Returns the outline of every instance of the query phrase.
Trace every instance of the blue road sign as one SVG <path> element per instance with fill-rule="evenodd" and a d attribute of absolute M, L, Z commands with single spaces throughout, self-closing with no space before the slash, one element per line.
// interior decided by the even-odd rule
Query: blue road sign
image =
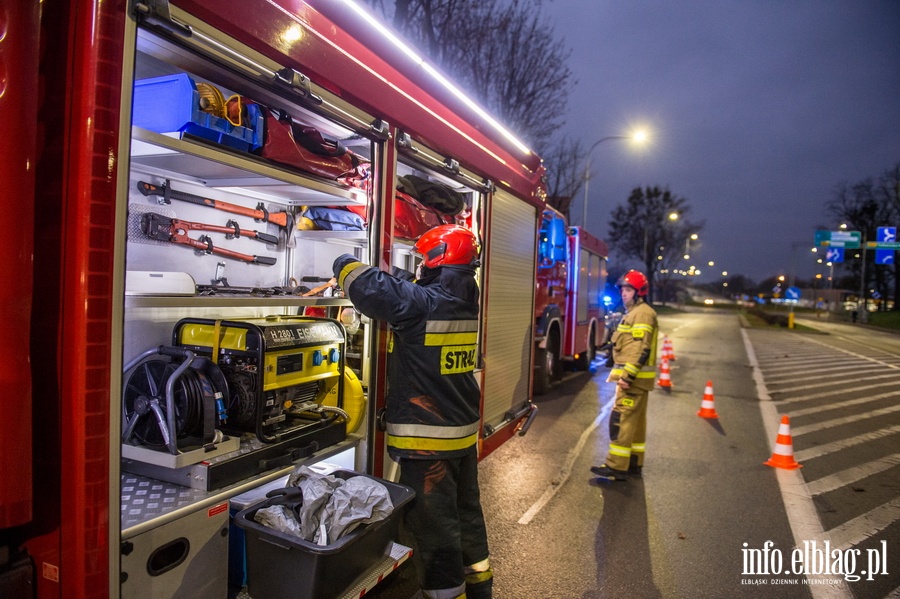
<path fill-rule="evenodd" d="M 897 240 L 896 227 L 885 227 L 878 227 L 876 231 L 876 239 L 878 243 L 895 243 Z M 875 263 L 882 265 L 890 265 L 895 263 L 895 249 L 875 249 Z"/>
<path fill-rule="evenodd" d="M 790 301 L 798 301 L 801 296 L 801 290 L 795 286 L 791 286 L 786 289 L 784 294 L 785 300 Z"/>
<path fill-rule="evenodd" d="M 886 227 L 878 227 L 876 231 L 876 241 L 881 242 L 897 242 L 896 231 L 896 227 Z"/>
<path fill-rule="evenodd" d="M 828 247 L 826 254 L 826 261 L 834 263 L 842 263 L 844 260 L 844 247 Z"/>

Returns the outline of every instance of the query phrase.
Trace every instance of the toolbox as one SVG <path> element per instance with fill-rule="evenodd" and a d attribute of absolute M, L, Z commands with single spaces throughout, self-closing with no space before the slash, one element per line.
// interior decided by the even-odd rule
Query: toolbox
<path fill-rule="evenodd" d="M 393 512 L 383 520 L 359 527 L 331 544 L 322 546 L 259 524 L 254 519 L 256 512 L 267 505 L 268 500 L 253 505 L 239 512 L 234 518 L 235 522 L 245 532 L 248 593 L 255 599 L 324 599 L 338 597 L 353 585 L 354 581 L 390 553 L 398 532 L 400 522 L 409 503 L 414 497 L 414 492 L 408 487 L 367 475 L 345 470 L 338 470 L 331 475 L 345 480 L 355 476 L 366 476 L 380 482 L 388 489 L 393 506 Z"/>
<path fill-rule="evenodd" d="M 242 151 L 252 151 L 262 146 L 264 134 L 264 117 L 256 104 L 245 105 L 250 127 L 234 125 L 228 119 L 202 111 L 200 103 L 200 94 L 194 81 L 186 74 L 180 73 L 134 81 L 133 126 L 164 134 L 175 133 L 194 136 Z"/>

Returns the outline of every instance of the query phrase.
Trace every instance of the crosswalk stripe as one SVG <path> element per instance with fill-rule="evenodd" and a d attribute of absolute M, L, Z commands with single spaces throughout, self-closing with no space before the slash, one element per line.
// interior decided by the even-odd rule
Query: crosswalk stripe
<path fill-rule="evenodd" d="M 866 478 L 900 464 L 900 454 L 894 454 L 841 471 L 811 482 L 807 483 L 807 488 L 811 495 L 820 495 Z"/>
<path fill-rule="evenodd" d="M 830 388 L 834 386 L 836 382 L 822 381 L 821 383 L 794 387 L 782 387 L 775 389 L 770 389 L 771 392 L 776 393 L 790 393 L 826 387 Z M 900 385 L 900 381 L 896 374 L 884 374 L 886 375 L 868 376 L 864 377 L 866 381 L 871 381 L 883 379 L 892 379 L 897 381 L 897 385 Z M 861 378 L 857 376 L 856 378 Z"/>
<path fill-rule="evenodd" d="M 824 533 L 826 538 L 830 538 L 831 545 L 844 551 L 860 543 L 873 536 L 900 518 L 900 498 L 896 498 Z"/>
<path fill-rule="evenodd" d="M 867 396 L 853 400 L 845 401 L 838 404 L 834 404 L 823 406 L 815 406 L 808 408 L 796 410 L 790 410 L 790 417 L 799 417 L 809 414 L 826 412 L 830 410 L 835 410 L 847 407 L 859 405 L 876 401 L 890 397 L 894 397 L 898 394 L 894 392 L 890 392 L 871 396 Z"/>
<path fill-rule="evenodd" d="M 798 451 L 794 451 L 795 461 L 802 462 L 833 453 L 885 437 L 891 435 L 900 433 L 900 425 L 896 425 L 885 429 L 881 429 L 867 433 Z"/>
<path fill-rule="evenodd" d="M 800 396 L 782 400 L 776 400 L 776 403 L 780 404 L 807 401 L 828 397 L 846 395 L 849 391 L 843 387 L 830 392 L 825 392 L 816 394 Z M 871 389 L 884 389 L 884 384 L 873 384 L 875 385 L 856 386 L 852 388 L 854 393 Z"/>
<path fill-rule="evenodd" d="M 867 412 L 859 413 L 849 416 L 793 428 L 791 430 L 794 437 L 801 436 L 808 433 L 826 429 L 845 424 L 856 423 L 862 420 L 894 413 L 900 411 L 900 404 Z"/>
<path fill-rule="evenodd" d="M 883 368 L 879 365 L 859 364 L 849 364 L 843 367 L 830 368 L 823 372 L 819 371 L 811 371 L 809 376 L 803 376 L 799 377 L 795 374 L 791 374 L 782 376 L 772 376 L 766 375 L 766 379 L 770 384 L 774 383 L 777 384 L 781 380 L 797 381 L 801 382 L 811 380 L 820 380 L 821 378 L 842 377 L 846 376 L 845 371 L 862 372 L 869 371 L 879 371 Z"/>

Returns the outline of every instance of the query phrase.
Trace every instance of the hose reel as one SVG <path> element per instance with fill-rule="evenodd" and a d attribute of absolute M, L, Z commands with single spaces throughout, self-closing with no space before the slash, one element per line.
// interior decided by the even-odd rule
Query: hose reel
<path fill-rule="evenodd" d="M 222 434 L 217 428 L 229 399 L 228 385 L 220 369 L 207 358 L 198 356 L 185 348 L 160 346 L 144 352 L 126 365 L 122 404 L 123 414 L 123 428 L 122 439 L 124 443 L 166 450 L 175 455 L 186 445 L 203 445 L 220 441 Z"/>

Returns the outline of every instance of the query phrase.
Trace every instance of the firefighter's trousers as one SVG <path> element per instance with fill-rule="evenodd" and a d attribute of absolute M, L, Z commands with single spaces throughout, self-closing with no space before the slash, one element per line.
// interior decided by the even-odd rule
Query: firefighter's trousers
<path fill-rule="evenodd" d="M 617 385 L 616 390 L 615 404 L 610 417 L 610 448 L 605 464 L 616 470 L 626 471 L 631 467 L 643 465 L 646 437 L 646 426 L 647 406 L 649 391 L 636 388 L 633 384 L 628 390 Z"/>
<path fill-rule="evenodd" d="M 401 472 L 399 482 L 412 488 L 416 495 L 404 521 L 414 540 L 413 560 L 416 564 L 424 594 L 428 598 L 453 599 L 464 595 L 470 599 L 486 599 L 491 597 L 492 575 L 489 564 L 486 528 L 481 506 L 477 474 L 477 451 L 474 445 L 468 454 L 460 458 L 444 459 L 404 459 L 400 460 Z"/>

